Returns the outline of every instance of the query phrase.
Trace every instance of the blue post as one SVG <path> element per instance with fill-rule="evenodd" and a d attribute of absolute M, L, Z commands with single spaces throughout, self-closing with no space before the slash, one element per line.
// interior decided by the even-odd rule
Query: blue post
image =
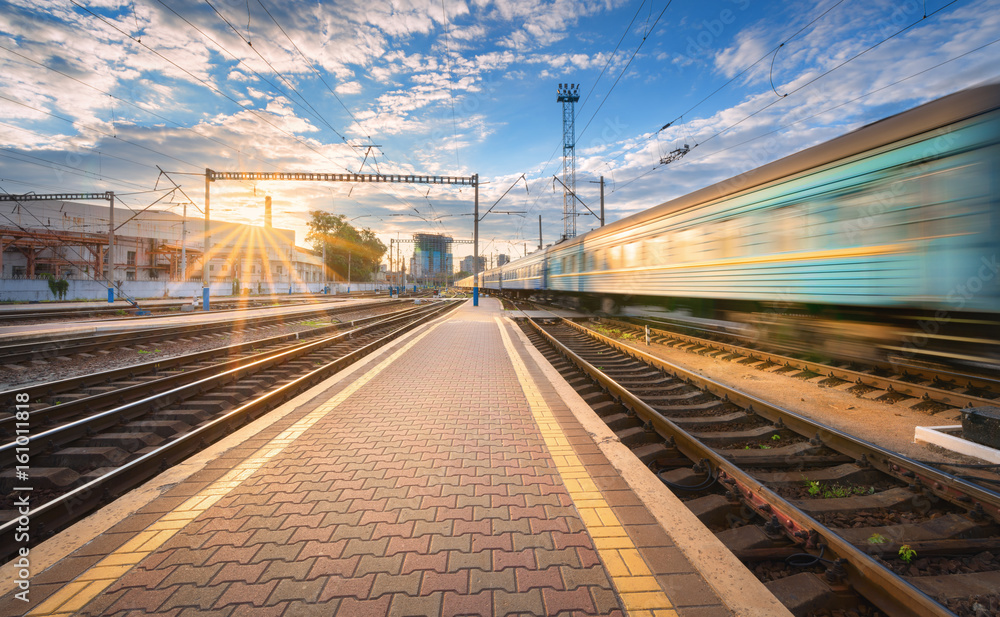
<path fill-rule="evenodd" d="M 114 287 L 109 287 L 108 290 L 108 302 L 110 303 L 114 303 Z"/>
<path fill-rule="evenodd" d="M 210 287 L 203 287 L 203 311 L 210 311 Z"/>
<path fill-rule="evenodd" d="M 474 286 L 473 291 L 473 306 L 478 306 L 479 304 L 479 290 L 478 286 Z"/>

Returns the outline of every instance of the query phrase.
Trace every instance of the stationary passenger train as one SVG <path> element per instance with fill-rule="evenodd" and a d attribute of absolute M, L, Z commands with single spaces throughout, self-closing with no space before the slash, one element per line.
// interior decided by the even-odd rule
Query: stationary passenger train
<path fill-rule="evenodd" d="M 481 287 L 519 295 L 544 294 L 570 306 L 613 313 L 629 306 L 657 307 L 661 310 L 740 325 L 756 335 L 797 348 L 843 357 L 865 355 L 981 362 L 1000 367 L 1000 325 L 1000 83 L 953 94 L 864 127 L 840 137 L 555 245 L 481 274 Z M 471 277 L 456 284 L 472 288 Z"/>

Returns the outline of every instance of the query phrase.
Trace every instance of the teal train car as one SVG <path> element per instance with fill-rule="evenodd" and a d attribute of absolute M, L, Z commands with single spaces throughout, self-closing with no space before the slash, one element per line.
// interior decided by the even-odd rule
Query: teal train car
<path fill-rule="evenodd" d="M 956 93 L 869 125 L 835 139 L 558 244 L 530 257 L 538 268 L 537 287 L 557 295 L 564 304 L 610 312 L 637 305 L 741 324 L 759 336 L 796 348 L 847 357 L 860 355 L 901 356 L 996 364 L 1000 290 L 1000 85 L 994 84 Z M 519 260 L 483 274 L 483 287 L 512 290 L 505 276 L 525 270 Z"/>

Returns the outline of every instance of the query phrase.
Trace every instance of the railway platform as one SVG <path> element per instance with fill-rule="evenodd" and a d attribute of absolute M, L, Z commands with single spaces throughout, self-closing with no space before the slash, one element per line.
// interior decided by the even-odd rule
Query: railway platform
<path fill-rule="evenodd" d="M 790 614 L 621 443 L 534 349 L 493 298 L 484 298 L 478 308 L 468 303 L 426 328 L 414 331 L 238 431 L 31 551 L 28 603 L 14 597 L 15 565 L 0 567 L 7 593 L 0 600 L 0 615 L 242 615 L 433 616 L 622 615 L 648 617 L 772 616 Z"/>

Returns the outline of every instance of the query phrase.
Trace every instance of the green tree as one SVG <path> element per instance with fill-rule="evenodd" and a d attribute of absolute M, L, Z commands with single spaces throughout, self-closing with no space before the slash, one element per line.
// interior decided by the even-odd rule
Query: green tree
<path fill-rule="evenodd" d="M 47 273 L 43 275 L 47 280 L 48 286 L 51 292 L 56 298 L 58 300 L 64 300 L 68 291 L 69 283 L 66 279 L 55 279 L 52 274 Z"/>
<path fill-rule="evenodd" d="M 349 269 L 351 281 L 371 281 L 378 270 L 383 256 L 387 251 L 386 247 L 369 228 L 357 229 L 347 221 L 346 216 L 313 209 L 310 213 L 311 219 L 308 223 L 309 231 L 306 238 L 318 255 L 322 255 L 325 243 L 326 249 L 326 266 L 339 278 L 347 280 Z"/>

